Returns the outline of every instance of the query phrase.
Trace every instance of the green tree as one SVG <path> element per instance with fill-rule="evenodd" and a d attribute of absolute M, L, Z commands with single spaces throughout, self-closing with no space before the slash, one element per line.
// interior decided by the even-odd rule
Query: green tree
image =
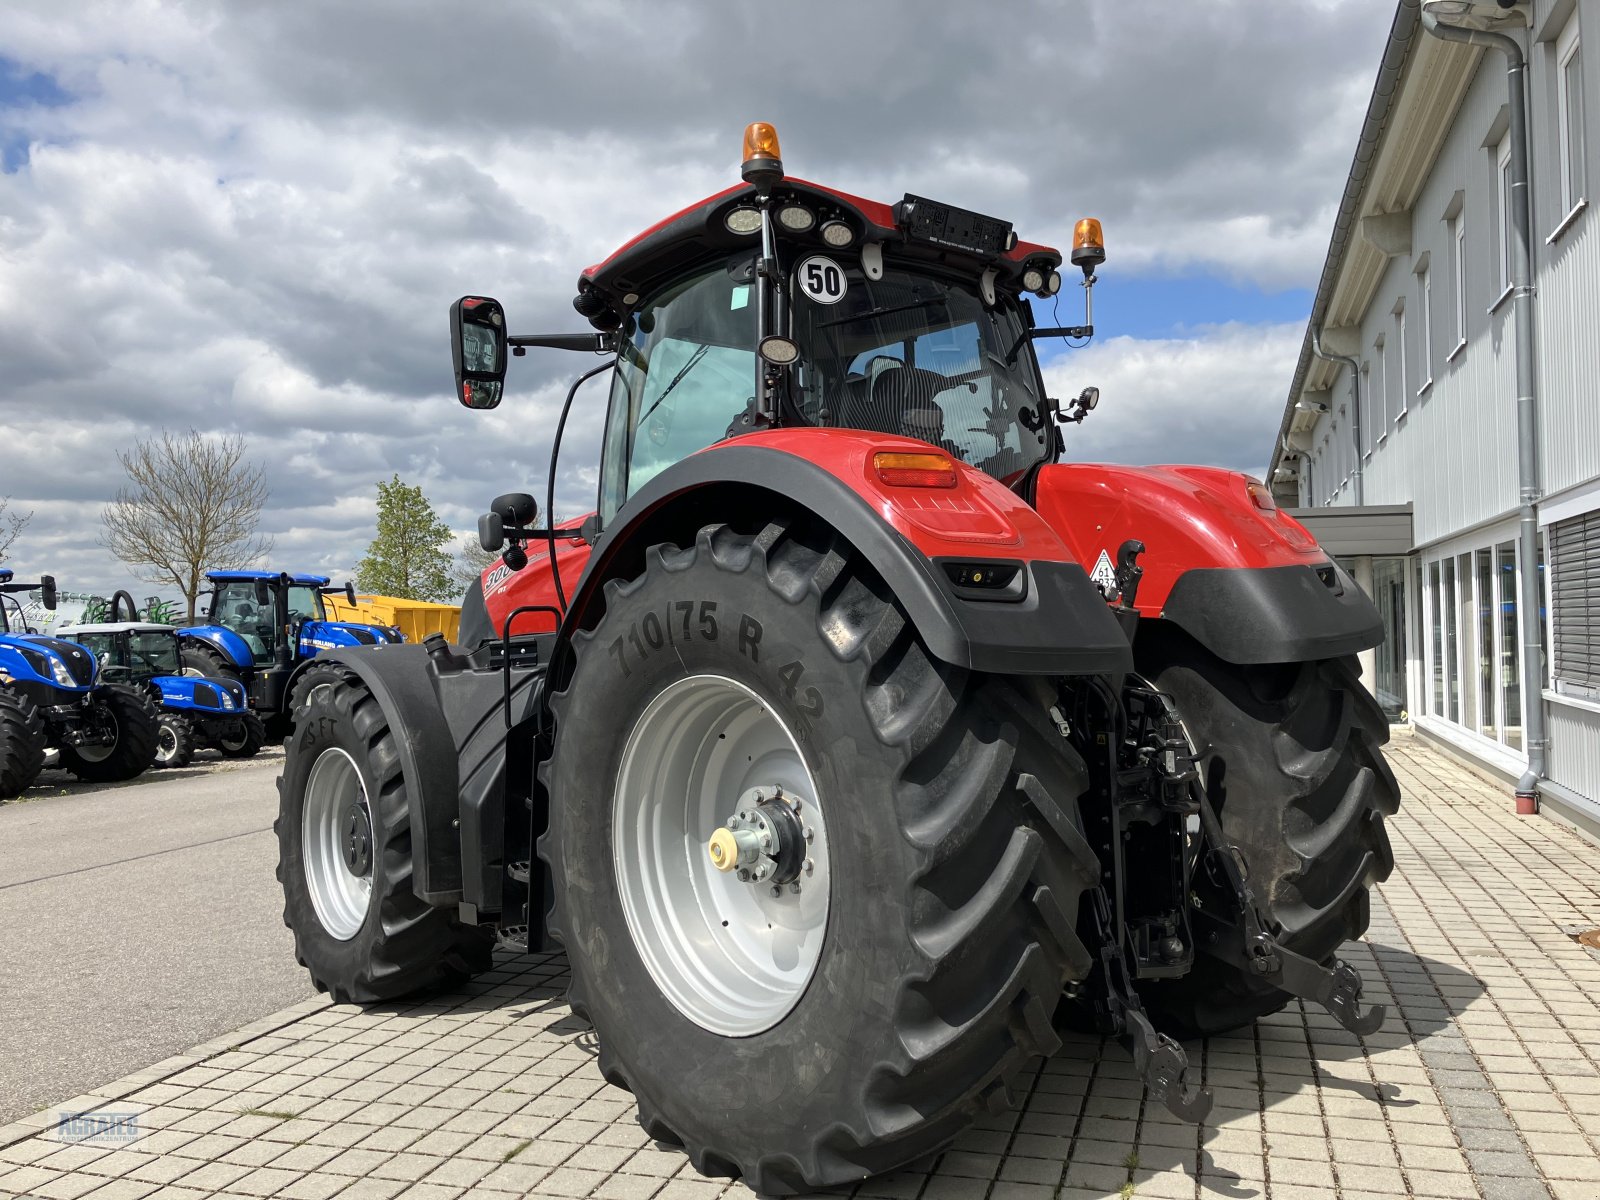
<path fill-rule="evenodd" d="M 377 482 L 377 535 L 357 568 L 356 587 L 363 592 L 435 602 L 452 602 L 457 596 L 452 581 L 453 558 L 445 549 L 453 539 L 450 528 L 440 520 L 419 486 L 407 486 L 396 473 L 389 482 Z"/>

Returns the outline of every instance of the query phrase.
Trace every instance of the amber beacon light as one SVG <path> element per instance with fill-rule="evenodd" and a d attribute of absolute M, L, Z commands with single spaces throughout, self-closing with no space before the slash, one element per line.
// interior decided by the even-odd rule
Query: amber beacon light
<path fill-rule="evenodd" d="M 751 122 L 744 131 L 742 177 L 763 193 L 782 180 L 784 174 L 780 146 L 777 131 L 769 122 Z"/>
<path fill-rule="evenodd" d="M 1086 276 L 1092 274 L 1095 268 L 1105 261 L 1106 256 L 1101 222 L 1094 218 L 1082 218 L 1075 223 L 1071 262 L 1081 268 Z"/>

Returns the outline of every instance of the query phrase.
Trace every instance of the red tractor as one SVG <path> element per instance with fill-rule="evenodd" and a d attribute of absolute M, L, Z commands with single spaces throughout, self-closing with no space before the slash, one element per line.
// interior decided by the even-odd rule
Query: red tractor
<path fill-rule="evenodd" d="M 501 495 L 479 524 L 483 543 L 504 556 L 466 596 L 459 643 L 334 650 L 301 682 L 281 790 L 279 875 L 300 961 L 338 1001 L 386 1001 L 485 971 L 492 947 L 566 948 L 572 1009 L 594 1024 L 603 1076 L 634 1094 L 645 1131 L 685 1150 L 697 1168 L 775 1195 L 858 1180 L 919 1158 L 1014 1098 L 1020 1071 L 1058 1048 L 1061 1022 L 1121 1038 L 1154 1099 L 1196 1121 L 1209 1109 L 1179 1041 L 1241 1026 L 1301 996 L 1360 1034 L 1382 1022 L 1337 950 L 1368 926 L 1368 889 L 1393 867 L 1383 822 L 1399 795 L 1380 752 L 1388 726 L 1359 681 L 1355 655 L 1382 638 L 1374 605 L 1258 481 L 1222 469 L 1065 464 L 1062 428 L 1094 407 L 1092 388 L 1066 409 L 1045 394 L 1033 339 L 1093 332 L 1035 328 L 1025 298 L 1061 288 L 1059 251 L 1017 239 L 1008 223 L 910 195 L 891 207 L 786 176 L 770 125 L 747 130 L 743 182 L 666 219 L 580 275 L 574 306 L 596 332 L 512 337 L 496 300 L 467 296 L 451 310 L 458 400 L 471 409 L 498 405 L 509 356 L 540 346 L 593 353 L 611 379 L 595 513 L 555 527 L 527 494 Z M 1071 258 L 1089 286 L 1104 255 L 1097 222 L 1079 222 Z M 550 511 L 565 408 L 555 434 L 544 508 Z"/>

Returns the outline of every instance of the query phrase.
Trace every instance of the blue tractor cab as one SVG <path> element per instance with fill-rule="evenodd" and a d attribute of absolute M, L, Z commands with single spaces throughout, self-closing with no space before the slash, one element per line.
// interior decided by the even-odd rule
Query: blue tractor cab
<path fill-rule="evenodd" d="M 88 782 L 121 781 L 138 775 L 153 763 L 157 739 L 156 706 L 142 692 L 102 680 L 99 661 L 91 651 L 75 642 L 33 632 L 25 625 L 15 593 L 38 592 L 45 609 L 56 608 L 56 586 L 50 575 L 33 584 L 14 583 L 12 570 L 0 568 L 0 799 L 16 797 L 32 785 L 51 750 L 57 753 L 62 766 Z"/>
<path fill-rule="evenodd" d="M 228 758 L 247 758 L 259 752 L 267 737 L 260 718 L 250 709 L 244 685 L 237 680 L 208 678 L 185 672 L 177 629 L 173 626 L 139 620 L 131 596 L 121 591 L 113 598 L 110 622 L 69 625 L 58 629 L 55 636 L 90 649 L 100 662 L 102 681 L 143 690 L 159 709 L 155 766 L 179 768 L 188 764 L 199 749 L 215 749 Z M 124 599 L 127 603 L 127 620 L 122 620 Z"/>
<path fill-rule="evenodd" d="M 293 687 L 309 664 L 320 651 L 349 647 L 404 642 L 403 636 L 397 628 L 328 620 L 323 595 L 342 591 L 354 605 L 354 586 L 332 587 L 327 576 L 253 570 L 210 571 L 206 577 L 213 586 L 206 623 L 178 628 L 185 669 L 215 679 L 236 680 L 245 686 L 251 707 L 263 719 L 269 737 L 280 738 L 288 733 Z"/>

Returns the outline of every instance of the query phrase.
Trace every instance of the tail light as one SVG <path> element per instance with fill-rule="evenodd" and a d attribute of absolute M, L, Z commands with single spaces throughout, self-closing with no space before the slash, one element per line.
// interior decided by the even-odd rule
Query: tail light
<path fill-rule="evenodd" d="M 879 480 L 887 486 L 929 488 L 954 488 L 957 484 L 957 475 L 953 461 L 945 455 L 936 453 L 877 452 L 873 458 L 873 466 Z"/>

